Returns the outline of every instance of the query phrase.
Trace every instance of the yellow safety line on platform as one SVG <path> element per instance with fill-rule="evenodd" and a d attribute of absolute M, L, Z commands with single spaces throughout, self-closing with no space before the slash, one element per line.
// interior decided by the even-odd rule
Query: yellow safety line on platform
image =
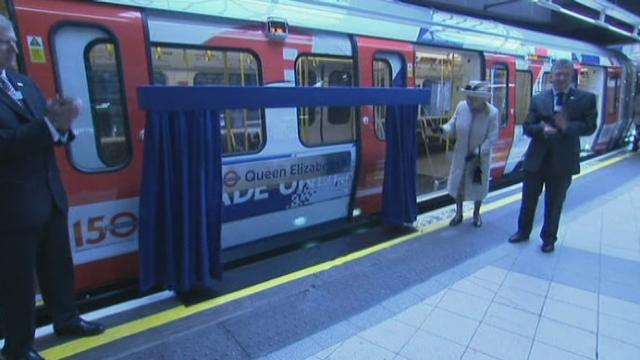
<path fill-rule="evenodd" d="M 429 225 L 420 231 L 413 233 L 322 263 L 227 294 L 222 296 L 187 307 L 182 305 L 171 309 L 108 329 L 105 333 L 99 336 L 82 338 L 65 343 L 48 349 L 42 352 L 42 356 L 52 360 L 65 358 L 156 327 L 161 326 L 188 316 L 264 291 L 292 281 L 312 275 L 372 254 L 434 231 L 447 227 L 447 221 L 443 221 Z M 485 205 L 482 212 L 490 211 L 517 201 L 521 198 L 522 194 L 518 193 Z M 606 160 L 590 168 L 575 176 L 574 179 L 618 162 L 633 155 L 627 154 Z"/>

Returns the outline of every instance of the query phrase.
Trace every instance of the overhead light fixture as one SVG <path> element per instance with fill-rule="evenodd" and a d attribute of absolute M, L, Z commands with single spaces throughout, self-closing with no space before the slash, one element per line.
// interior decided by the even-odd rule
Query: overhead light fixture
<path fill-rule="evenodd" d="M 630 36 L 634 36 L 628 32 L 618 28 L 609 24 L 606 24 L 606 28 L 612 31 L 616 32 L 620 34 Z"/>
<path fill-rule="evenodd" d="M 561 7 L 559 10 L 561 12 L 568 15 L 582 20 L 588 22 L 592 24 L 596 24 L 596 20 L 578 13 L 577 13 Z"/>
<path fill-rule="evenodd" d="M 580 4 L 591 8 L 607 15 L 615 18 L 621 21 L 631 24 L 640 25 L 640 17 L 631 12 L 616 5 L 608 1 L 602 0 L 573 0 Z"/>
<path fill-rule="evenodd" d="M 622 35 L 629 37 L 635 40 L 640 40 L 640 17 L 604 0 L 575 0 L 576 2 L 599 12 L 599 19 L 597 20 L 563 7 L 555 3 L 551 0 L 529 0 L 533 3 L 551 10 L 560 12 L 573 17 L 615 32 Z M 619 21 L 632 25 L 635 30 L 632 32 L 623 30 L 605 22 L 607 16 L 611 17 Z"/>

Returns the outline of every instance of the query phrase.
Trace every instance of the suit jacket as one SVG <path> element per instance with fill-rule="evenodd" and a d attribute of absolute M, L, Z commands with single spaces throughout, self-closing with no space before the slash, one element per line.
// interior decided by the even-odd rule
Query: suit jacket
<path fill-rule="evenodd" d="M 5 91 L 0 88 L 0 193 L 0 228 L 40 226 L 45 223 L 55 206 L 63 212 L 67 212 L 67 199 L 54 154 L 54 142 L 49 129 L 44 120 L 46 112 L 46 100 L 42 92 L 31 79 L 13 70 L 6 69 L 6 75 L 16 90 L 22 92 L 24 108 L 17 104 Z"/>
<path fill-rule="evenodd" d="M 596 98 L 594 94 L 576 89 L 569 89 L 562 111 L 566 114 L 568 122 L 567 129 L 549 137 L 545 137 L 543 133 L 544 123 L 553 124 L 554 108 L 554 97 L 553 90 L 546 90 L 533 97 L 527 118 L 523 126 L 525 134 L 532 139 L 525 154 L 524 165 L 524 170 L 534 172 L 544 170 L 556 175 L 572 175 L 580 172 L 580 144 L 579 137 L 593 134 L 597 127 L 596 121 L 597 117 Z M 543 164 L 546 156 L 550 163 Z"/>

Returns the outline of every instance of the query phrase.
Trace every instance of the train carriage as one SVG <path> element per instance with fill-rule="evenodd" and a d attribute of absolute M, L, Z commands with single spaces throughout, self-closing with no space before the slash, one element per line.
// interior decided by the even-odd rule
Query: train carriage
<path fill-rule="evenodd" d="M 420 107 L 418 123 L 418 200 L 427 202 L 444 193 L 454 140 L 434 136 L 427 127 L 448 121 L 457 102 L 464 98 L 459 88 L 469 80 L 483 78 L 492 84 L 491 102 L 500 110 L 500 134 L 493 153 L 491 177 L 495 181 L 517 171 L 528 142 L 521 129 L 532 95 L 548 86 L 551 61 L 561 56 L 575 60 L 575 86 L 598 94 L 599 126 L 594 136 L 581 140 L 585 155 L 611 149 L 619 144 L 629 126 L 631 89 L 635 74 L 625 56 L 589 44 L 454 14 L 385 1 L 368 1 L 367 9 L 344 3 L 288 1 L 144 1 L 4 0 L 0 5 L 16 22 L 21 49 L 18 63 L 50 96 L 59 93 L 80 98 L 84 107 L 75 125 L 76 141 L 56 153 L 71 204 L 69 226 L 79 291 L 95 288 L 137 276 L 137 214 L 146 115 L 137 106 L 136 87 L 142 85 L 182 85 L 419 87 L 431 89 L 431 97 Z M 361 215 L 368 216 L 380 213 L 385 152 L 384 133 L 385 108 L 381 106 L 229 110 L 220 115 L 223 158 L 223 248 L 228 248 Z"/>

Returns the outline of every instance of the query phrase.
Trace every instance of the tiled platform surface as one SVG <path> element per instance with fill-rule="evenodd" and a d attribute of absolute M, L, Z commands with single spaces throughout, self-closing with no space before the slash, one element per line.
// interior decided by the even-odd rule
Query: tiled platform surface
<path fill-rule="evenodd" d="M 553 254 L 542 254 L 535 236 L 540 227 L 533 230 L 532 240 L 524 244 L 504 244 L 405 291 L 368 310 L 266 356 L 265 359 L 421 360 L 425 359 L 504 360 L 563 360 L 582 359 L 629 360 L 640 359 L 640 177 L 634 181 L 601 195 L 579 194 L 595 198 L 574 209 L 568 209 L 563 216 L 559 241 Z"/>

